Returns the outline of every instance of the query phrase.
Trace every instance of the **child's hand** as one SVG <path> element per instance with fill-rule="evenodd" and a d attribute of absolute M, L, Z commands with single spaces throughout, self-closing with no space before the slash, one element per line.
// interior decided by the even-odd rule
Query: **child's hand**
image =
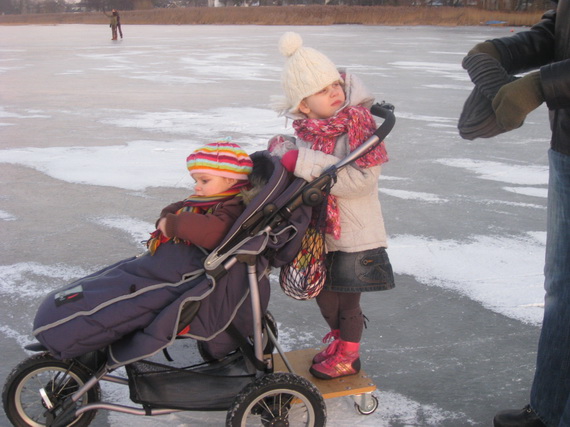
<path fill-rule="evenodd" d="M 171 237 L 167 235 L 166 230 L 166 218 L 164 217 L 159 220 L 157 228 L 159 229 L 164 237 L 168 238 Z"/>
<path fill-rule="evenodd" d="M 281 161 L 282 164 L 287 171 L 293 173 L 295 169 L 298 157 L 299 151 L 297 150 L 292 150 L 287 152 L 282 156 Z"/>
<path fill-rule="evenodd" d="M 269 140 L 268 145 L 268 151 L 274 156 L 281 157 L 289 151 L 298 149 L 295 143 L 295 138 L 282 135 L 277 135 Z"/>

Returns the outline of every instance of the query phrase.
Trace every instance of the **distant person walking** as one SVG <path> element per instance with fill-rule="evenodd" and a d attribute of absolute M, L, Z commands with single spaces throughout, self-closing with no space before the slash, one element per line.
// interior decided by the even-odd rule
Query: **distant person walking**
<path fill-rule="evenodd" d="M 113 9 L 111 14 L 106 13 L 108 12 L 103 11 L 103 12 L 106 16 L 110 18 L 110 23 L 109 25 L 112 31 L 112 40 L 116 40 L 118 39 L 117 32 L 118 28 L 120 32 L 120 18 L 118 12 L 114 9 Z M 121 32 L 121 39 L 122 37 L 122 30 Z"/>
<path fill-rule="evenodd" d="M 117 21 L 117 28 L 119 35 L 121 39 L 123 38 L 123 34 L 122 32 L 121 25 L 120 16 L 117 10 L 113 9 L 113 12 L 116 13 Z"/>

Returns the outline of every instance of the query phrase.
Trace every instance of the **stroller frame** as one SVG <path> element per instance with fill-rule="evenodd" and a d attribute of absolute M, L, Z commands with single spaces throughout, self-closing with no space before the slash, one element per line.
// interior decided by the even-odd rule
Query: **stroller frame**
<path fill-rule="evenodd" d="M 245 234 L 249 236 L 270 232 L 291 216 L 293 211 L 303 205 L 316 206 L 322 202 L 322 189 L 334 182 L 339 171 L 373 148 L 389 134 L 395 123 L 394 108 L 390 103 L 374 104 L 371 110 L 373 114 L 384 119 L 383 123 L 369 139 L 345 158 L 322 173 L 320 177 L 302 186 L 284 207 L 274 211 L 271 206 L 264 207 L 262 215 L 249 222 L 248 228 L 212 252 L 205 267 L 207 276 L 217 279 L 228 273 L 232 266 L 238 262 L 246 263 L 253 318 L 253 345 L 249 344 L 244 336 L 240 341 L 240 349 L 250 373 L 242 378 L 246 385 L 238 394 L 228 410 L 227 426 L 247 426 L 246 418 L 252 414 L 261 417 L 263 425 L 286 425 L 292 413 L 291 408 L 304 405 L 300 422 L 308 426 L 324 426 L 326 422 L 326 410 L 322 394 L 312 382 L 294 372 L 297 367 L 292 364 L 278 342 L 276 335 L 262 313 L 259 291 L 258 274 L 254 255 L 242 254 L 227 256 L 229 246 L 234 245 Z M 3 404 L 9 418 L 16 426 L 86 426 L 91 422 L 97 410 L 108 410 L 134 415 L 153 416 L 197 409 L 186 409 L 178 407 L 153 407 L 145 404 L 140 408 L 99 401 L 100 393 L 100 382 L 105 381 L 129 386 L 131 379 L 110 374 L 116 367 L 110 368 L 100 359 L 101 352 L 63 361 L 55 359 L 39 343 L 25 347 L 33 351 L 44 351 L 39 355 L 32 356 L 19 364 L 8 377 L 3 392 Z M 26 422 L 21 413 L 25 411 L 17 395 L 25 386 L 35 369 L 39 372 L 52 366 L 59 372 L 39 391 L 39 398 L 44 409 L 45 425 L 35 421 Z M 354 387 L 339 393 L 328 393 L 330 397 L 353 394 L 357 410 L 364 415 L 373 413 L 378 405 L 377 399 L 370 393 L 377 388 L 366 378 L 366 385 Z M 196 372 L 211 372 L 228 363 L 225 358 L 199 365 Z M 61 374 L 65 378 L 65 384 L 60 384 L 61 389 L 69 389 L 65 398 L 60 401 L 55 400 L 54 388 Z M 279 358 L 274 360 L 273 354 L 266 355 L 264 351 L 268 342 L 277 351 Z M 278 402 L 284 396 L 289 400 L 281 407 Z M 275 372 L 276 364 L 289 372 Z M 43 367 L 34 369 L 34 362 Z M 220 376 L 220 384 L 226 377 Z"/>

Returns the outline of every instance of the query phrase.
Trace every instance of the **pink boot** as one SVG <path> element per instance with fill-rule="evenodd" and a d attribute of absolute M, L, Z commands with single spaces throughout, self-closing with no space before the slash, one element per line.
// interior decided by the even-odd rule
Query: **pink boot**
<path fill-rule="evenodd" d="M 334 354 L 320 363 L 313 365 L 310 369 L 311 374 L 316 377 L 322 379 L 332 379 L 357 374 L 360 370 L 359 348 L 360 344 L 351 342 L 343 341 L 339 339 L 338 341 L 337 350 Z"/>
<path fill-rule="evenodd" d="M 317 354 L 315 356 L 312 361 L 313 364 L 317 364 L 322 362 L 336 352 L 337 347 L 339 342 L 340 333 L 340 329 L 335 329 L 326 334 L 322 341 L 323 343 L 327 343 L 332 339 L 333 341 L 323 350 Z"/>

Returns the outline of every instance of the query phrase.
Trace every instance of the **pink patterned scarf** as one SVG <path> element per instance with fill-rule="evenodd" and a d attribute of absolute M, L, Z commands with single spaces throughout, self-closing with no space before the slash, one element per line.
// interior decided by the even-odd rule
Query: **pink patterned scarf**
<path fill-rule="evenodd" d="M 344 134 L 348 136 L 349 146 L 351 153 L 373 134 L 376 129 L 376 124 L 369 110 L 361 106 L 349 106 L 340 111 L 333 117 L 326 119 L 298 119 L 292 123 L 298 137 L 307 142 L 312 143 L 311 149 L 321 151 L 327 154 L 333 154 L 338 137 Z M 361 168 L 367 168 L 388 162 L 388 157 L 383 141 L 373 149 L 355 161 L 356 165 Z M 338 240 L 340 236 L 340 223 L 338 205 L 335 196 L 329 195 L 327 208 L 326 231 Z"/>

